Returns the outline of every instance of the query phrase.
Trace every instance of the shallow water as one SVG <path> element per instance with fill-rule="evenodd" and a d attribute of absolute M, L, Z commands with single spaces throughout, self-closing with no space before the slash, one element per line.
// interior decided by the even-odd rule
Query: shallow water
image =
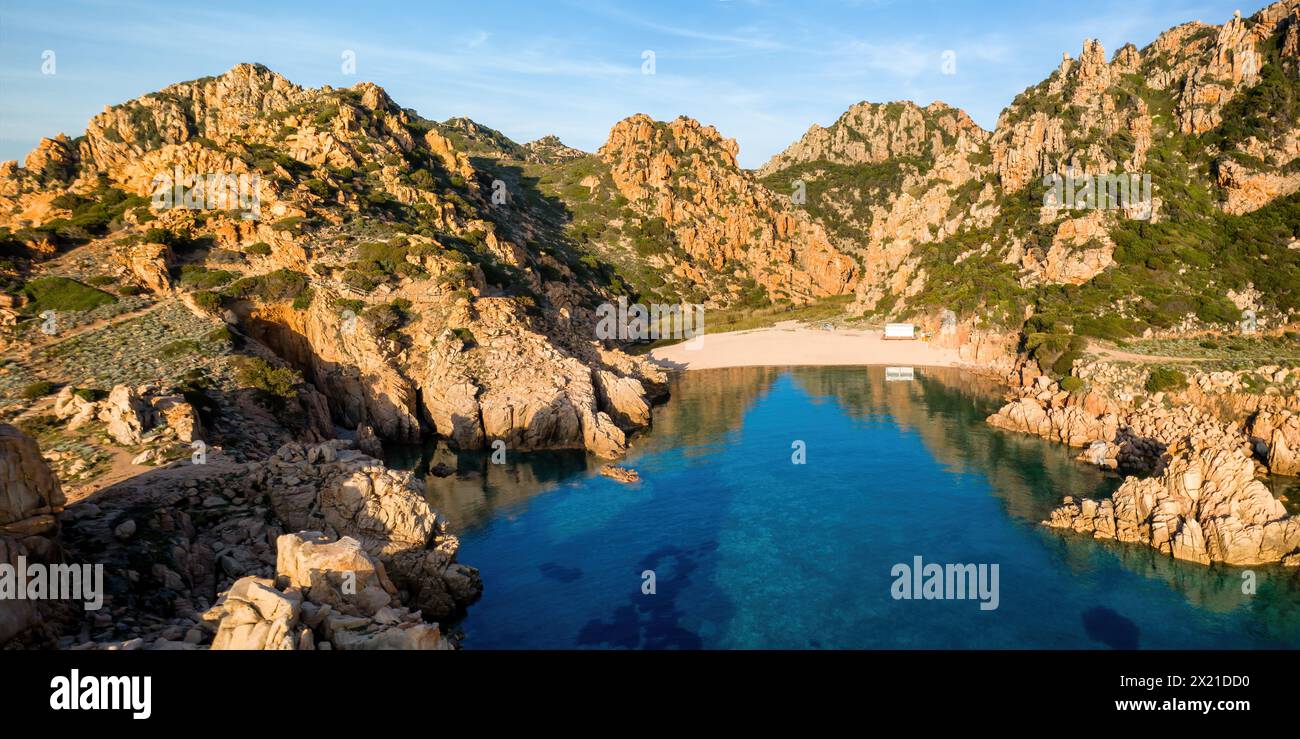
<path fill-rule="evenodd" d="M 916 380 L 886 382 L 884 368 L 752 368 L 687 372 L 674 383 L 671 401 L 655 410 L 653 430 L 638 439 L 625 463 L 641 472 L 642 483 L 627 486 L 595 474 L 600 462 L 580 453 L 511 454 L 504 465 L 492 465 L 485 454 L 455 454 L 441 446 L 389 460 L 424 471 L 443 460 L 462 471 L 449 479 L 427 476 L 430 500 L 462 538 L 459 560 L 481 569 L 486 592 L 460 625 L 466 648 L 1207 648 L 1300 647 L 1300 572 L 1278 567 L 1253 567 L 1256 594 L 1243 594 L 1244 569 L 1178 563 L 1145 547 L 1107 543 L 1045 528 L 1039 523 L 1063 495 L 1105 496 L 1120 479 L 1078 463 L 1064 447 L 987 427 L 983 419 L 1000 404 L 996 385 L 957 370 L 916 370 Z M 919 556 L 924 563 L 998 565 L 997 608 L 982 611 L 979 599 L 894 599 L 892 569 Z M 806 464 L 792 463 L 795 441 L 804 442 Z M 654 594 L 642 593 L 645 572 L 654 571 Z"/>

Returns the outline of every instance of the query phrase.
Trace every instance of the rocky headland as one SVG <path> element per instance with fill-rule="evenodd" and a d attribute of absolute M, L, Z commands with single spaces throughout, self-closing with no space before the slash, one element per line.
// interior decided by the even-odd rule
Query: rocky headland
<path fill-rule="evenodd" d="M 889 320 L 913 322 L 949 363 L 1006 381 L 1009 401 L 988 423 L 1078 448 L 1081 460 L 1128 476 L 1109 500 L 1065 499 L 1046 524 L 1152 547 L 1182 561 L 1297 564 L 1296 514 L 1261 481 L 1300 474 L 1300 137 L 1300 0 L 1285 0 L 1217 25 L 1187 23 L 1110 55 L 1094 40 L 1012 101 L 989 132 L 946 103 L 861 102 L 750 173 L 737 164 L 737 143 L 700 121 L 633 115 L 615 124 L 598 153 L 579 152 L 551 135 L 523 145 L 466 117 L 433 122 L 398 104 L 375 83 L 307 89 L 256 63 L 105 107 L 79 135 L 44 138 L 22 162 L 0 163 L 0 559 L 105 565 L 107 595 L 98 612 L 42 602 L 0 602 L 0 644 L 88 649 L 455 647 L 454 623 L 484 587 L 417 479 L 383 466 L 388 448 L 437 441 L 461 451 L 577 450 L 611 461 L 627 452 L 667 394 L 667 372 L 626 340 L 596 335 L 596 311 L 611 303 L 698 304 L 740 326 L 803 319 L 866 332 Z M 1106 178 L 1149 174 L 1151 188 L 1115 205 L 1073 208 L 1047 197 L 1051 178 Z"/>

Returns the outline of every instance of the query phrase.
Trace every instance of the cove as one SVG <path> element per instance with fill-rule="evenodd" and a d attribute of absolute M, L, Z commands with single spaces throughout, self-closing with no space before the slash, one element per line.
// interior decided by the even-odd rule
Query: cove
<path fill-rule="evenodd" d="M 1064 495 L 1106 497 L 1121 479 L 1074 460 L 1075 451 L 1034 438 L 997 431 L 983 421 L 1001 402 L 997 384 L 958 370 L 917 369 L 912 381 L 888 381 L 883 367 L 705 369 L 676 377 L 669 402 L 655 409 L 653 429 L 637 439 L 624 464 L 640 471 L 642 482 L 628 486 L 596 474 L 600 462 L 579 452 L 510 454 L 505 465 L 492 465 L 486 454 L 453 452 L 442 445 L 392 451 L 388 463 L 415 469 L 426 478 L 429 500 L 462 539 L 459 560 L 481 569 L 485 593 L 458 625 L 469 649 L 615 648 L 644 649 L 1034 648 L 1129 649 L 1300 647 L 1300 573 L 1293 568 L 1254 567 L 1255 593 L 1243 593 L 1244 569 L 1177 562 L 1148 548 L 1103 542 L 1039 525 Z M 998 608 L 982 610 L 969 598 L 893 598 L 894 567 L 919 561 L 927 563 L 998 565 Z M 427 472 L 441 461 L 459 470 L 445 479 Z M 642 592 L 647 570 L 653 572 L 653 593 Z M 799 441 L 805 463 L 793 461 Z"/>

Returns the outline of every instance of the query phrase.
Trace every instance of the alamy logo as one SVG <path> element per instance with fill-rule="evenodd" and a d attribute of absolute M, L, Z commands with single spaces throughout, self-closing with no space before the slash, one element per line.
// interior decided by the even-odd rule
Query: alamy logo
<path fill-rule="evenodd" d="M 1044 177 L 1042 183 L 1046 190 L 1043 197 L 1043 208 L 1071 210 L 1123 210 L 1132 218 L 1138 220 L 1149 220 L 1152 214 L 1151 174 L 1128 173 L 1096 175 L 1077 175 L 1071 170 L 1064 177 L 1054 172 Z"/>
<path fill-rule="evenodd" d="M 99 610 L 103 604 L 103 564 L 55 564 L 27 563 L 25 556 L 19 555 L 16 564 L 0 563 L 0 600 L 82 600 L 86 611 Z"/>
<path fill-rule="evenodd" d="M 911 565 L 904 563 L 894 564 L 890 573 L 895 579 L 891 589 L 891 596 L 896 600 L 980 600 L 979 610 L 996 610 L 999 605 L 999 564 L 951 564 L 923 563 L 921 555 L 915 555 Z"/>
<path fill-rule="evenodd" d="M 155 210 L 177 209 L 242 211 L 242 220 L 258 220 L 260 216 L 260 174 L 209 173 L 201 174 L 186 173 L 178 166 L 174 168 L 174 174 L 160 173 L 152 179 L 151 207 Z"/>
<path fill-rule="evenodd" d="M 133 719 L 148 719 L 151 715 L 151 676 L 80 676 L 78 669 L 72 669 L 69 676 L 56 676 L 51 681 L 50 707 L 54 710 L 131 710 Z"/>
<path fill-rule="evenodd" d="M 667 339 L 691 339 L 685 346 L 689 349 L 697 349 L 702 343 L 704 332 L 704 306 L 699 304 L 655 304 L 648 306 L 640 304 L 629 305 L 625 297 L 619 297 L 617 305 L 605 302 L 596 308 L 597 319 L 596 336 L 601 340 L 637 341 Z"/>

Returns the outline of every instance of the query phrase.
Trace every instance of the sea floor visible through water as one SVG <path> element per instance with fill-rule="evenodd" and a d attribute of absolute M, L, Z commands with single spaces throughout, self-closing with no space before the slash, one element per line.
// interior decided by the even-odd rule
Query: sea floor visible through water
<path fill-rule="evenodd" d="M 597 474 L 601 462 L 580 452 L 510 453 L 497 465 L 486 453 L 456 453 L 440 444 L 391 452 L 389 463 L 414 469 L 427 480 L 429 500 L 461 538 L 460 561 L 480 569 L 486 590 L 456 628 L 470 649 L 615 648 L 657 649 L 1020 648 L 1139 649 L 1300 648 L 1300 573 L 1295 568 L 1202 566 L 1173 560 L 1147 547 L 1106 542 L 1040 525 L 1063 496 L 1105 497 L 1121 479 L 1075 460 L 1076 450 L 991 428 L 983 421 L 1002 401 L 996 383 L 956 369 L 917 369 L 912 380 L 890 381 L 883 367 L 729 368 L 682 373 L 622 464 L 639 470 L 641 483 L 624 484 Z M 918 557 L 926 564 L 998 566 L 996 608 L 990 598 L 899 598 L 901 565 L 912 567 Z M 451 478 L 427 474 L 439 460 L 459 469 Z"/>

